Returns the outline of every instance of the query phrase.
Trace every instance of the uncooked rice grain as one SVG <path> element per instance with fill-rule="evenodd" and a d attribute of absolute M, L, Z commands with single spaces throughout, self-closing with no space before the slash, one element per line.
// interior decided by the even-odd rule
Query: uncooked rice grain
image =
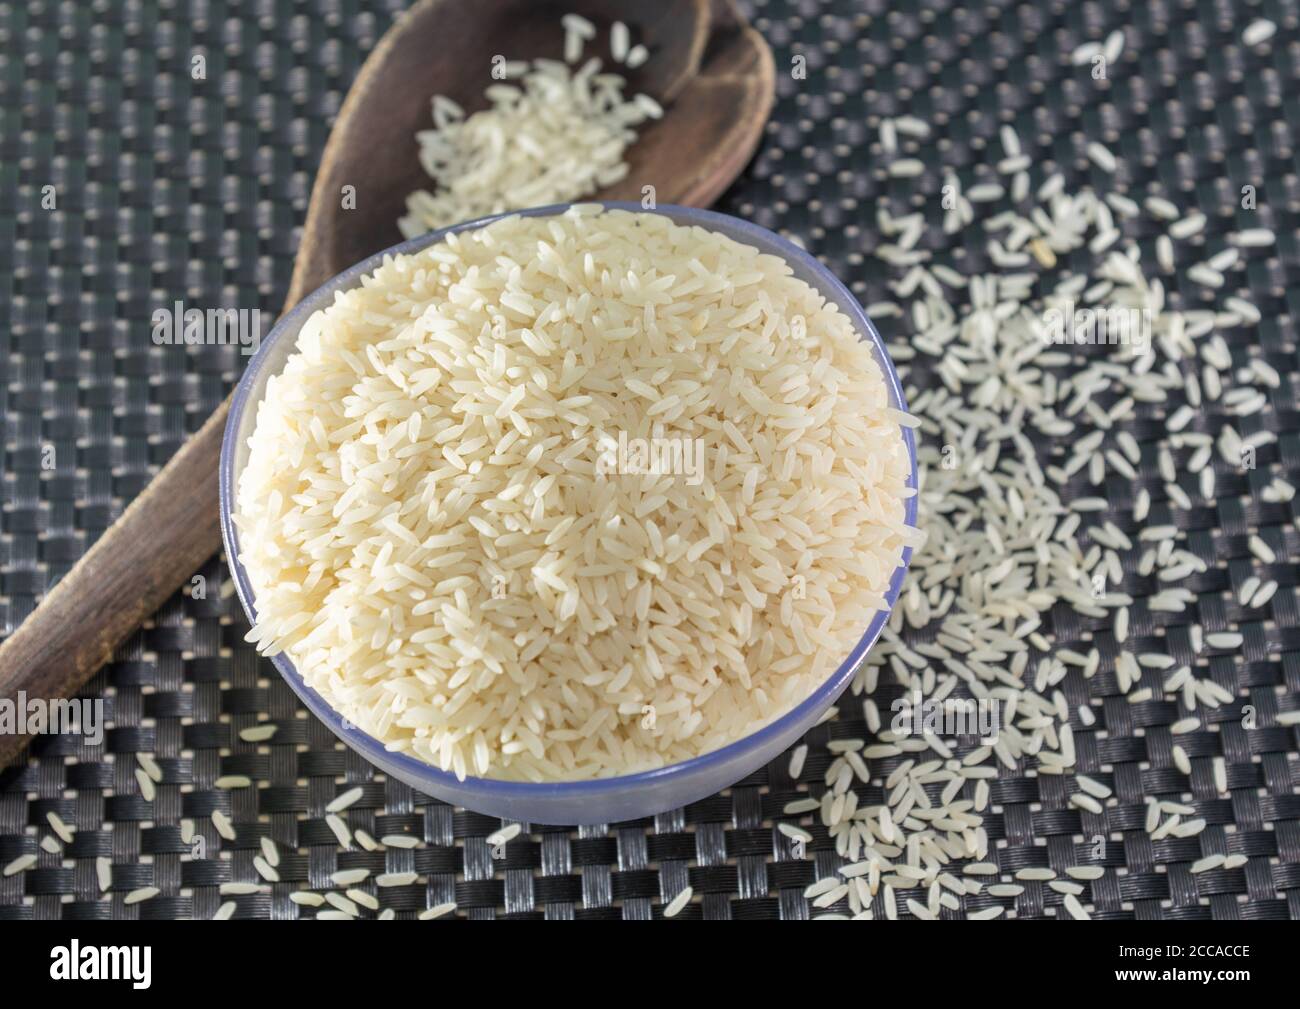
<path fill-rule="evenodd" d="M 152 755 L 141 752 L 136 752 L 136 758 L 141 767 L 155 783 L 161 783 L 163 779 L 163 772 Z"/>
<path fill-rule="evenodd" d="M 134 774 L 141 791 L 142 796 L 146 802 L 152 802 L 156 795 L 155 784 L 152 778 L 141 768 L 136 768 Z"/>
<path fill-rule="evenodd" d="M 343 819 L 336 814 L 327 814 L 325 818 L 327 824 L 333 833 L 341 846 L 346 849 L 350 847 L 352 839 L 351 833 L 347 825 Z"/>
<path fill-rule="evenodd" d="M 922 138 L 928 137 L 931 132 L 931 127 L 927 122 L 915 116 L 909 115 L 904 115 L 893 119 L 899 132 L 912 136 Z"/>
<path fill-rule="evenodd" d="M 1262 538 L 1257 535 L 1253 534 L 1248 538 L 1248 546 L 1252 554 L 1267 564 L 1272 564 L 1276 562 L 1276 554 L 1265 542 Z"/>
<path fill-rule="evenodd" d="M 374 851 L 381 850 L 381 845 L 373 839 L 371 835 L 363 829 L 358 828 L 353 833 L 354 839 L 358 842 L 365 851 Z"/>
<path fill-rule="evenodd" d="M 804 898 L 810 900 L 837 889 L 840 885 L 840 881 L 832 876 L 826 877 L 811 884 L 804 889 L 803 894 Z"/>
<path fill-rule="evenodd" d="M 1077 67 L 1092 61 L 1095 57 L 1103 55 L 1103 44 L 1093 41 L 1089 41 L 1081 44 L 1074 49 L 1071 55 L 1071 63 Z"/>
<path fill-rule="evenodd" d="M 359 916 L 360 910 L 356 903 L 351 900 L 347 897 L 341 894 L 331 892 L 324 895 L 327 902 L 339 911 L 350 916 L 355 917 Z"/>
<path fill-rule="evenodd" d="M 46 813 L 46 819 L 50 826 L 58 836 L 65 843 L 72 843 L 74 836 L 74 828 L 70 826 L 61 818 L 57 812 L 52 810 Z"/>
<path fill-rule="evenodd" d="M 356 786 L 340 794 L 325 807 L 327 813 L 338 813 L 348 808 L 361 798 L 364 793 L 362 787 Z"/>
<path fill-rule="evenodd" d="M 380 887 L 393 887 L 410 885 L 418 880 L 418 873 L 411 871 L 395 872 L 381 874 L 375 878 L 376 885 Z"/>
<path fill-rule="evenodd" d="M 1112 173 L 1116 170 L 1117 164 L 1115 157 L 1105 146 L 1094 141 L 1087 145 L 1087 154 L 1092 162 L 1108 173 Z"/>
<path fill-rule="evenodd" d="M 228 816 L 221 809 L 214 809 L 211 814 L 211 819 L 218 832 L 224 839 L 234 841 L 237 836 L 236 832 Z"/>
<path fill-rule="evenodd" d="M 1103 807 L 1095 798 L 1083 793 L 1076 793 L 1070 796 L 1070 802 L 1077 807 L 1088 811 L 1094 814 L 1100 815 L 1103 811 Z"/>
<path fill-rule="evenodd" d="M 1240 633 L 1232 632 L 1211 633 L 1205 637 L 1205 643 L 1215 649 L 1233 649 L 1239 647 L 1243 641 L 1243 637 Z"/>
<path fill-rule="evenodd" d="M 611 57 L 617 62 L 624 62 L 630 50 L 630 36 L 628 27 L 623 21 L 615 21 L 611 27 L 610 36 Z"/>
<path fill-rule="evenodd" d="M 900 178 L 907 178 L 919 176 L 924 172 L 925 166 L 922 160 L 911 158 L 899 159 L 890 163 L 888 167 L 888 174 L 893 177 Z"/>
<path fill-rule="evenodd" d="M 812 841 L 812 835 L 807 831 L 797 826 L 786 823 L 779 823 L 777 826 L 780 833 L 793 840 L 805 842 L 806 843 Z"/>
<path fill-rule="evenodd" d="M 1242 32 L 1242 43 L 1249 48 L 1267 41 L 1273 37 L 1277 29 L 1276 23 L 1267 19 L 1260 18 L 1251 22 Z"/>
<path fill-rule="evenodd" d="M 269 882 L 280 882 L 280 877 L 278 873 L 261 854 L 253 857 L 253 864 L 255 869 L 262 878 Z"/>
<path fill-rule="evenodd" d="M 29 853 L 18 856 L 4 866 L 3 873 L 3 877 L 9 877 L 17 874 L 35 865 L 38 860 L 38 856 L 34 854 Z"/>
<path fill-rule="evenodd" d="M 435 184 L 432 190 L 415 191 L 406 198 L 406 213 L 396 223 L 408 239 L 453 224 L 503 212 L 581 199 L 628 176 L 629 167 L 623 155 L 637 137 L 637 126 L 662 114 L 657 103 L 647 95 L 624 96 L 625 79 L 619 73 L 601 69 L 600 59 L 581 60 L 584 41 L 594 38 L 596 30 L 577 27 L 587 20 L 566 14 L 564 24 L 565 61 L 545 60 L 517 61 L 507 67 L 508 82 L 494 80 L 484 93 L 488 107 L 467 116 L 456 102 L 440 95 L 432 100 L 432 128 L 416 133 L 419 163 Z M 615 61 L 635 70 L 649 55 L 643 44 L 629 48 L 630 38 L 626 24 L 615 23 L 610 41 Z"/>
<path fill-rule="evenodd" d="M 693 888 L 688 885 L 678 893 L 664 909 L 663 914 L 665 918 L 671 918 L 676 916 L 691 901 L 693 894 Z"/>
<path fill-rule="evenodd" d="M 520 834 L 522 830 L 522 825 L 517 824 L 510 824 L 488 835 L 485 842 L 491 847 L 507 843 L 512 840 Z"/>
<path fill-rule="evenodd" d="M 802 772 L 808 752 L 808 748 L 807 744 L 800 744 L 792 753 L 789 763 L 788 772 L 792 780 L 798 780 Z"/>

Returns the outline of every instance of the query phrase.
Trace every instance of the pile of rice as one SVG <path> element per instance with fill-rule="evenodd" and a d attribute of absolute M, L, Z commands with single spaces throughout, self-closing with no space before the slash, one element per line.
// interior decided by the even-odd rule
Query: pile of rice
<path fill-rule="evenodd" d="M 580 200 L 626 177 L 629 167 L 623 155 L 636 140 L 638 126 L 664 115 L 659 103 L 646 94 L 624 97 L 626 79 L 615 70 L 604 71 L 599 57 L 582 60 L 585 43 L 596 39 L 596 26 L 586 19 L 570 13 L 562 18 L 565 40 L 565 61 L 543 59 L 508 61 L 499 66 L 506 79 L 485 89 L 488 107 L 467 117 L 461 106 L 443 94 L 432 97 L 433 129 L 418 132 L 420 163 L 435 184 L 434 191 L 420 190 L 407 195 L 407 212 L 397 223 L 407 239 L 461 222 L 510 211 Z M 649 58 L 644 45 L 631 46 L 628 26 L 614 21 L 610 39 L 612 58 L 632 70 Z"/>
<path fill-rule="evenodd" d="M 910 419 L 891 407 L 882 373 L 848 318 L 775 258 L 698 227 L 587 204 L 548 219 L 512 217 L 384 264 L 307 321 L 283 373 L 270 380 L 238 483 L 236 524 L 259 618 L 249 637 L 266 654 L 282 651 L 340 714 L 387 745 L 457 774 L 533 780 L 577 779 L 633 772 L 688 759 L 743 737 L 803 701 L 842 662 L 877 610 L 905 548 L 919 540 L 904 518 L 911 469 L 900 427 Z M 645 473 L 616 446 L 654 437 L 699 446 L 703 466 L 689 472 Z"/>

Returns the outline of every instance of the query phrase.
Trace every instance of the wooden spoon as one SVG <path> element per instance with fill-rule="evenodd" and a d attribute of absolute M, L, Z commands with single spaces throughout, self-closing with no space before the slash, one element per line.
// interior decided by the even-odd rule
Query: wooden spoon
<path fill-rule="evenodd" d="M 774 65 L 767 43 L 746 23 L 732 0 L 567 0 L 561 6 L 527 0 L 421 0 L 398 20 L 367 59 L 343 105 L 326 146 L 312 195 L 284 310 L 347 267 L 402 240 L 396 225 L 408 193 L 432 184 L 419 165 L 414 132 L 431 127 L 430 100 L 435 92 L 453 98 L 470 113 L 484 106 L 493 55 L 513 59 L 562 56 L 561 16 L 569 12 L 581 14 L 598 26 L 597 40 L 586 48 L 610 65 L 607 40 L 613 20 L 629 24 L 634 41 L 650 49 L 650 60 L 628 76 L 627 94 L 647 93 L 665 108 L 665 117 L 646 126 L 628 151 L 629 175 L 591 199 L 643 199 L 643 186 L 652 185 L 656 202 L 708 206 L 733 182 L 758 144 L 774 95 Z M 59 698 L 74 695 L 125 639 L 220 547 L 217 476 L 221 442 L 230 400 L 222 404 L 0 648 L 0 699 Z M 12 734 L 0 735 L 0 767 L 22 751 L 29 738 Z M 344 209 L 343 186 L 354 186 L 356 209 Z"/>

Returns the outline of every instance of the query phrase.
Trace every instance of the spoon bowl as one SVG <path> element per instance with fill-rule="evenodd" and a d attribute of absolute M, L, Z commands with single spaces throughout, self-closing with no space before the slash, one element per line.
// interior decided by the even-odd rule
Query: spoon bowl
<path fill-rule="evenodd" d="M 564 39 L 561 18 L 568 12 L 584 16 L 596 26 L 597 37 L 584 45 L 584 60 L 592 56 L 627 78 L 626 94 L 646 93 L 664 108 L 663 118 L 643 124 L 625 155 L 630 170 L 623 179 L 590 195 L 593 200 L 642 200 L 643 186 L 653 186 L 656 202 L 705 207 L 721 194 L 753 155 L 769 113 L 774 95 L 774 67 L 768 44 L 744 20 L 730 0 L 669 0 L 651 5 L 639 0 L 565 0 L 564 4 L 518 0 L 466 4 L 461 0 L 422 0 L 402 16 L 368 58 L 348 96 L 326 146 L 311 199 L 287 304 L 291 305 L 351 265 L 402 240 L 396 221 L 404 214 L 407 194 L 434 185 L 420 163 L 415 133 L 432 127 L 431 100 L 435 94 L 451 98 L 469 114 L 486 108 L 494 57 L 562 59 Z M 609 28 L 619 19 L 629 26 L 633 40 L 649 49 L 649 60 L 632 71 L 614 62 L 609 51 Z M 343 187 L 354 187 L 355 209 L 343 208 Z M 439 55 L 438 44 L 454 46 L 454 60 Z"/>

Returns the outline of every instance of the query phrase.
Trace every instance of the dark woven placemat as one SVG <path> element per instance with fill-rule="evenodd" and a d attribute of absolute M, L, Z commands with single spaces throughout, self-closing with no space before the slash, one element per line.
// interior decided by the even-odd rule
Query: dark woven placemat
<path fill-rule="evenodd" d="M 244 361 L 235 348 L 174 349 L 151 343 L 150 312 L 172 302 L 277 310 L 286 286 L 312 178 L 332 118 L 363 59 L 403 4 L 395 0 L 302 0 L 144 4 L 117 0 L 0 2 L 0 318 L 4 474 L 0 495 L 0 613 L 8 634 L 233 386 Z M 242 642 L 246 623 L 216 558 L 201 571 L 206 598 L 179 593 L 86 689 L 105 700 L 109 726 L 102 748 L 68 735 L 39 739 L 25 763 L 0 774 L 0 866 L 32 853 L 36 866 L 0 880 L 0 918 L 209 917 L 230 898 L 241 918 L 309 915 L 287 897 L 302 885 L 324 889 L 337 868 L 418 872 L 417 883 L 384 891 L 384 904 L 405 916 L 453 899 L 461 916 L 654 917 L 689 882 L 697 896 L 682 916 L 796 918 L 816 913 L 801 891 L 839 863 L 820 825 L 801 859 L 773 822 L 791 798 L 822 793 L 831 755 L 818 743 L 867 733 L 855 714 L 817 728 L 798 783 L 784 757 L 723 794 L 644 822 L 524 833 L 496 860 L 486 842 L 499 821 L 445 805 L 381 777 L 305 712 L 271 667 Z M 1103 137 L 1126 161 L 1131 193 L 1155 188 L 1206 208 L 1235 206 L 1241 185 L 1253 185 L 1278 245 L 1243 274 L 1265 319 L 1250 332 L 1282 379 L 1248 429 L 1277 433 L 1260 466 L 1300 486 L 1300 392 L 1295 317 L 1300 308 L 1300 186 L 1295 145 L 1300 118 L 1300 4 L 1293 0 L 1241 3 L 1017 2 L 902 4 L 768 0 L 747 6 L 777 55 L 778 99 L 762 150 L 719 208 L 800 238 L 869 302 L 886 297 L 885 278 L 862 254 L 879 240 L 874 206 L 888 196 L 897 215 L 913 204 L 939 223 L 938 206 L 880 170 L 879 117 L 915 112 L 937 127 L 914 154 L 933 167 L 982 161 L 1001 121 L 1014 119 L 1027 148 L 1078 172 L 1084 134 Z M 1210 563 L 1189 611 L 1159 621 L 1173 643 L 1189 624 L 1241 626 L 1244 648 L 1210 660 L 1219 683 L 1236 683 L 1236 702 L 1204 715 L 1205 730 L 1179 737 L 1196 764 L 1190 780 L 1175 768 L 1169 726 L 1185 713 L 1171 702 L 1128 703 L 1115 683 L 1110 646 L 1094 679 L 1072 673 L 1061 686 L 1072 704 L 1091 703 L 1098 725 L 1074 725 L 1082 762 L 1112 784 L 1117 799 L 1105 808 L 1106 872 L 1084 895 L 1100 916 L 1150 918 L 1300 918 L 1300 729 L 1268 726 L 1279 707 L 1294 710 L 1300 689 L 1295 504 L 1262 502 L 1258 479 L 1222 473 L 1215 501 L 1187 515 L 1188 548 Z M 1002 772 L 985 822 L 999 869 L 1073 865 L 1086 834 L 1058 776 Z M 420 836 L 419 849 L 340 853 L 324 818 L 326 803 L 356 783 L 365 793 L 346 813 L 353 829 Z M 1143 827 L 1148 794 L 1189 800 L 1209 824 L 1199 837 L 1152 841 Z M 1068 62 L 1074 47 L 1118 28 L 1127 34 L 1121 65 L 1102 83 Z M 279 843 L 281 883 L 246 896 L 220 897 L 219 883 L 258 880 L 252 863 L 264 835 Z M 1006 906 L 1022 917 L 1056 916 L 1062 896 L 1035 882 Z M 1234 593 L 1253 574 L 1281 585 L 1266 607 L 1243 611 Z M 1242 867 L 1192 876 L 1189 864 L 1210 850 L 1250 856 Z M 150 803 L 136 781 L 137 753 L 155 753 L 164 777 Z M 1261 15 L 1280 26 L 1268 47 L 1243 48 L 1241 29 Z M 52 810 L 77 831 L 61 853 L 41 849 Z M 1063 648 L 1085 644 L 1092 626 L 1077 618 L 1055 626 Z M 270 744 L 241 742 L 237 733 L 263 719 L 280 725 Z M 222 842 L 209 819 L 214 808 L 230 814 L 238 839 Z M 1255 529 L 1278 556 L 1264 565 L 1246 547 Z M 96 857 L 112 861 L 112 892 L 99 893 Z M 182 839 L 181 819 L 195 821 L 205 858 Z M 1230 789 L 1219 795 L 1209 766 L 1222 756 Z M 247 775 L 253 788 L 215 788 L 220 775 Z M 129 906 L 124 894 L 149 885 L 161 893 Z M 193 55 L 206 57 L 206 81 L 191 78 Z M 806 60 L 806 78 L 792 76 L 795 56 Z"/>

